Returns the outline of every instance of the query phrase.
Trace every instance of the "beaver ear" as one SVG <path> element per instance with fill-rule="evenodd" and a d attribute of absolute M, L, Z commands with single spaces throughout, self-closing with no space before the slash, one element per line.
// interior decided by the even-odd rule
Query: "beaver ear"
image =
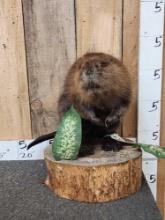
<path fill-rule="evenodd" d="M 101 67 L 105 67 L 108 66 L 109 63 L 105 61 L 102 61 L 101 63 Z"/>

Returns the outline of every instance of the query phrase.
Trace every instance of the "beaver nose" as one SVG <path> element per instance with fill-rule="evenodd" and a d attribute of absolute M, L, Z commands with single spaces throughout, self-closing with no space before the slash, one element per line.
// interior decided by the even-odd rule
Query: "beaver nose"
<path fill-rule="evenodd" d="M 92 67 L 88 67 L 86 73 L 88 75 L 94 74 L 93 73 L 93 68 Z"/>

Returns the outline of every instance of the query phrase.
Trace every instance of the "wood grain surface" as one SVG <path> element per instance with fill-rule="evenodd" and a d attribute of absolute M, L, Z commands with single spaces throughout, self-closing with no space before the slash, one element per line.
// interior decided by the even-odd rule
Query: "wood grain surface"
<path fill-rule="evenodd" d="M 22 9 L 21 0 L 12 0 L 8 1 L 2 0 L 0 2 L 0 140 L 17 139 L 27 139 L 31 138 L 31 125 L 29 105 L 28 87 L 27 82 L 26 62 L 25 55 L 24 34 L 22 13 Z"/>
<path fill-rule="evenodd" d="M 137 135 L 137 92 L 138 64 L 138 59 L 139 37 L 139 28 L 140 4 L 139 0 L 124 0 L 123 9 L 123 58 L 123 62 L 126 66 L 131 75 L 132 79 L 132 87 L 133 93 L 132 102 L 131 104 L 128 112 L 124 119 L 122 127 L 122 135 L 125 137 L 136 137 Z"/>
<path fill-rule="evenodd" d="M 45 160 L 47 168 L 48 175 L 45 182 L 54 193 L 61 197 L 73 200 L 88 202 L 101 202 L 110 201 L 127 197 L 131 194 L 137 192 L 141 186 L 142 168 L 142 155 L 140 149 L 135 149 L 131 147 L 124 147 L 121 151 L 117 152 L 113 152 L 109 151 L 107 152 L 100 150 L 96 151 L 94 155 L 76 159 L 77 160 L 68 160 L 54 161 L 52 154 L 51 147 L 48 147 L 45 151 Z"/>
<path fill-rule="evenodd" d="M 122 51 L 122 0 L 114 1 L 116 0 L 89 0 L 76 0 L 76 15 L 77 37 L 77 55 L 80 56 L 88 51 L 89 52 L 97 51 L 98 52 L 104 52 L 109 53 L 121 59 Z"/>
<path fill-rule="evenodd" d="M 28 70 L 29 88 L 30 103 L 32 120 L 32 127 L 33 137 L 35 137 L 55 130 L 58 121 L 57 108 L 57 101 L 62 89 L 65 76 L 69 67 L 76 58 L 75 39 L 75 27 L 74 4 L 74 0 L 50 0 L 46 1 L 38 0 L 22 0 L 23 4 L 24 20 L 26 41 L 27 61 Z"/>

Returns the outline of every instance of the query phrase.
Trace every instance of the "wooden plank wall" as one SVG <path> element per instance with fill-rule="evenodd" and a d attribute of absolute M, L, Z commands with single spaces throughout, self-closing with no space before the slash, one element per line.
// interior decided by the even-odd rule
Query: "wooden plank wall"
<path fill-rule="evenodd" d="M 8 95 L 8 99 L 1 100 L 5 109 L 1 108 L 0 113 L 5 116 L 0 119 L 4 126 L 0 126 L 0 139 L 18 139 L 26 138 L 35 137 L 54 130 L 56 128 L 58 119 L 57 112 L 57 102 L 68 68 L 75 59 L 88 51 L 100 51 L 110 53 L 118 58 L 123 60 L 126 65 L 133 76 L 137 75 L 137 66 L 138 28 L 134 32 L 134 37 L 132 37 L 133 28 L 138 26 L 138 0 L 134 1 L 128 0 L 110 0 L 82 0 L 59 0 L 43 0 L 22 0 L 23 11 L 23 19 L 22 16 L 21 0 L 12 0 L 8 2 L 3 0 L 0 4 L 3 10 L 1 13 L 5 19 L 1 20 L 2 26 L 4 29 L 1 42 L 4 42 L 6 37 L 12 46 L 8 47 L 1 46 L 3 57 L 0 62 L 3 63 L 2 67 L 8 74 L 1 77 L 5 80 L 12 79 L 16 81 L 10 81 L 10 85 L 0 88 L 1 94 L 4 97 Z M 134 102 L 130 109 L 128 123 L 128 115 L 123 125 L 123 134 L 126 136 L 136 136 L 136 97 Z M 10 114 L 4 113 L 12 104 L 12 110 Z M 27 69 L 26 73 L 25 47 L 26 46 Z M 10 58 L 12 65 L 6 65 Z M 13 7 L 17 8 L 14 12 L 9 8 Z M 11 22 L 15 15 L 15 24 Z M 24 45 L 24 32 L 25 34 L 25 46 Z M 24 18 L 24 31 L 23 28 L 23 20 Z M 19 89 L 16 88 L 19 82 Z M 12 90 L 7 90 L 12 86 Z M 29 100 L 30 102 L 30 112 L 29 109 Z M 10 33 L 6 32 L 10 29 Z M 28 92 L 27 83 L 29 87 Z"/>
<path fill-rule="evenodd" d="M 69 67 L 76 58 L 75 33 L 74 0 L 43 0 L 34 0 L 36 1 L 22 0 L 23 4 L 24 21 L 26 42 L 27 60 L 29 87 L 29 92 L 31 112 L 32 130 L 33 137 L 35 137 L 55 130 L 58 119 L 56 108 L 57 110 L 57 101 L 62 88 L 65 76 Z"/>
<path fill-rule="evenodd" d="M 138 66 L 138 62 L 139 32 L 139 27 L 140 1 L 138 0 L 124 0 L 123 11 L 123 52 L 122 56 L 123 58 L 123 62 L 126 66 L 132 77 L 132 85 L 133 93 L 132 102 L 131 104 L 128 112 L 124 119 L 122 127 L 122 135 L 126 137 L 136 137 L 137 135 L 137 86 Z"/>
<path fill-rule="evenodd" d="M 123 57 L 122 56 L 122 0 L 117 0 L 119 1 L 113 0 L 109 1 L 109 0 L 81 0 L 76 0 L 76 21 L 77 27 L 76 25 L 77 35 L 77 55 L 80 56 L 87 52 L 92 52 L 96 51 L 109 53 L 119 58 Z"/>
<path fill-rule="evenodd" d="M 137 79 L 138 52 L 138 37 L 139 15 L 139 0 L 134 1 L 128 0 L 123 1 L 119 0 L 120 1 L 111 0 L 113 1 L 106 0 L 102 1 L 98 0 L 94 0 L 88 1 L 76 0 L 76 15 L 77 45 L 77 56 L 80 56 L 86 52 L 101 51 L 109 53 L 122 60 L 122 58 L 125 65 L 126 65 L 132 76 L 133 88 L 134 88 L 133 101 L 128 113 L 123 123 L 122 128 L 122 134 L 127 137 L 136 137 L 137 115 L 137 93 L 136 89 Z"/>
<path fill-rule="evenodd" d="M 26 65 L 25 53 L 24 40 L 24 35 L 22 13 L 22 9 L 21 0 L 12 0 L 8 1 L 4 0 L 0 0 L 0 27 L 1 31 L 0 36 L 0 93 L 0 140 L 14 139 L 18 139 L 31 138 L 31 126 L 29 104 L 28 88 L 27 84 Z"/>

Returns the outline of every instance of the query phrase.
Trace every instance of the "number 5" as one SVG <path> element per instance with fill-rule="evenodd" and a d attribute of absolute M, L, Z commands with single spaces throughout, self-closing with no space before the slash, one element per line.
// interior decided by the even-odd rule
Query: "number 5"
<path fill-rule="evenodd" d="M 156 176 L 152 174 L 151 176 L 150 174 L 150 183 L 152 183 L 156 182 Z"/>
<path fill-rule="evenodd" d="M 148 111 L 150 112 L 155 111 L 158 109 L 157 103 L 158 105 L 159 101 L 154 101 L 152 104 L 152 110 Z"/>
<path fill-rule="evenodd" d="M 161 40 L 162 40 L 162 36 L 158 36 L 160 37 L 156 37 L 155 40 L 155 45 L 153 46 L 157 47 L 160 47 L 162 43 Z"/>
<path fill-rule="evenodd" d="M 154 12 L 160 12 L 162 9 L 161 5 L 162 1 L 159 1 L 158 3 L 158 0 L 155 4 L 155 8 Z"/>
<path fill-rule="evenodd" d="M 19 148 L 22 149 L 23 149 L 27 147 L 27 146 L 24 140 L 20 140 L 22 141 L 19 141 L 19 145 L 23 145 L 23 146 Z"/>
<path fill-rule="evenodd" d="M 156 80 L 160 78 L 160 69 L 155 69 L 154 72 L 154 80 Z"/>
<path fill-rule="evenodd" d="M 153 138 L 151 139 L 153 140 L 157 140 L 158 138 L 158 133 L 160 132 L 156 131 L 152 133 Z"/>

